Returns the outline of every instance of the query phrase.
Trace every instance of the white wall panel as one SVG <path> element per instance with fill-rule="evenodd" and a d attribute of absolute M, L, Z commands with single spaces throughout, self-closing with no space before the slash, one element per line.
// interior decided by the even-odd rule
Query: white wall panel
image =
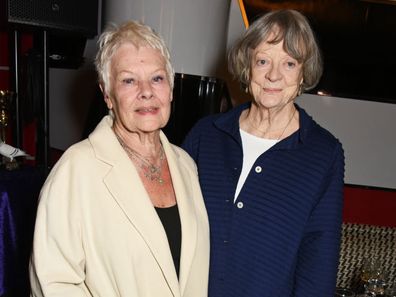
<path fill-rule="evenodd" d="M 352 99 L 311 95 L 307 94 L 303 94 L 296 102 L 310 113 L 317 122 L 330 131 L 342 142 L 345 151 L 346 165 L 346 183 L 353 184 L 396 189 L 396 104 L 385 103 Z"/>
<path fill-rule="evenodd" d="M 230 1 L 228 0 L 122 0 L 112 0 L 107 3 L 104 15 L 104 23 L 119 23 L 129 19 L 139 20 L 155 29 L 164 39 L 171 53 L 172 61 L 176 71 L 182 73 L 206 76 L 216 76 L 217 68 L 222 62 L 224 58 L 226 49 L 228 21 Z"/>

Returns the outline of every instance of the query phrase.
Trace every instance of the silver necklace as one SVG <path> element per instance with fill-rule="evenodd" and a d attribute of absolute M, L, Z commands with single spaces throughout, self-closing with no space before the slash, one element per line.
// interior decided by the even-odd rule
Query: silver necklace
<path fill-rule="evenodd" d="M 291 117 L 290 118 L 288 122 L 284 128 L 281 134 L 277 139 L 277 141 L 279 141 L 285 132 L 287 128 L 290 124 L 292 120 L 293 119 L 296 112 L 296 107 L 293 112 Z"/>
<path fill-rule="evenodd" d="M 154 165 L 156 164 L 151 163 L 149 159 L 131 148 L 122 140 L 120 136 L 116 132 L 116 136 L 119 142 L 130 158 L 135 161 L 139 168 L 145 177 L 151 181 L 157 181 L 161 186 L 164 182 L 162 175 L 162 169 L 164 157 L 165 156 L 162 144 L 160 148 L 161 149 L 159 158 L 160 162 L 159 165 Z"/>

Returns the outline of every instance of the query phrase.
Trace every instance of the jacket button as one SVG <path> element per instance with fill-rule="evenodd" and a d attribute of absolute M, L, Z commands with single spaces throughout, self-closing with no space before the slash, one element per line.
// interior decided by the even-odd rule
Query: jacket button
<path fill-rule="evenodd" d="M 256 174 L 257 173 L 261 173 L 262 171 L 262 167 L 260 166 L 256 166 L 255 169 Z"/>
<path fill-rule="evenodd" d="M 240 209 L 244 207 L 244 206 L 243 202 L 240 201 L 237 203 L 237 207 Z"/>

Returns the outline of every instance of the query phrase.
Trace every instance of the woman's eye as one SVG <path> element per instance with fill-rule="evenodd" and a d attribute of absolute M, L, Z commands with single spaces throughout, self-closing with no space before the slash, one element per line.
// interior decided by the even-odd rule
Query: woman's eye
<path fill-rule="evenodd" d="M 162 82 L 164 79 L 165 78 L 161 75 L 157 75 L 159 76 L 155 76 L 153 79 L 154 82 Z"/>
<path fill-rule="evenodd" d="M 294 68 L 296 65 L 296 63 L 291 61 L 287 62 L 286 63 L 287 67 L 290 68 Z"/>
<path fill-rule="evenodd" d="M 259 65 L 263 65 L 267 64 L 267 61 L 263 59 L 259 59 L 261 60 L 258 60 L 257 64 Z"/>
<path fill-rule="evenodd" d="M 135 81 L 134 80 L 133 78 L 125 78 L 127 79 L 123 79 L 122 82 L 126 84 L 131 84 Z"/>

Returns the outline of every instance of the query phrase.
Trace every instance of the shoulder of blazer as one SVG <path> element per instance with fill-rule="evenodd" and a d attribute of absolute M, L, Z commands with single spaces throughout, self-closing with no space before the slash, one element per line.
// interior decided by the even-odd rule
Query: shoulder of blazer
<path fill-rule="evenodd" d="M 167 138 L 163 132 L 161 130 L 160 136 L 165 152 L 169 154 L 169 153 L 174 155 L 175 159 L 178 160 L 179 164 L 180 165 L 191 171 L 196 175 L 197 175 L 197 167 L 194 161 L 186 151 L 180 147 L 169 142 Z"/>
<path fill-rule="evenodd" d="M 197 167 L 195 162 L 187 152 L 183 149 L 175 145 L 173 145 L 173 147 L 178 154 L 180 158 L 185 164 L 188 168 L 192 170 L 196 173 L 197 173 Z"/>

